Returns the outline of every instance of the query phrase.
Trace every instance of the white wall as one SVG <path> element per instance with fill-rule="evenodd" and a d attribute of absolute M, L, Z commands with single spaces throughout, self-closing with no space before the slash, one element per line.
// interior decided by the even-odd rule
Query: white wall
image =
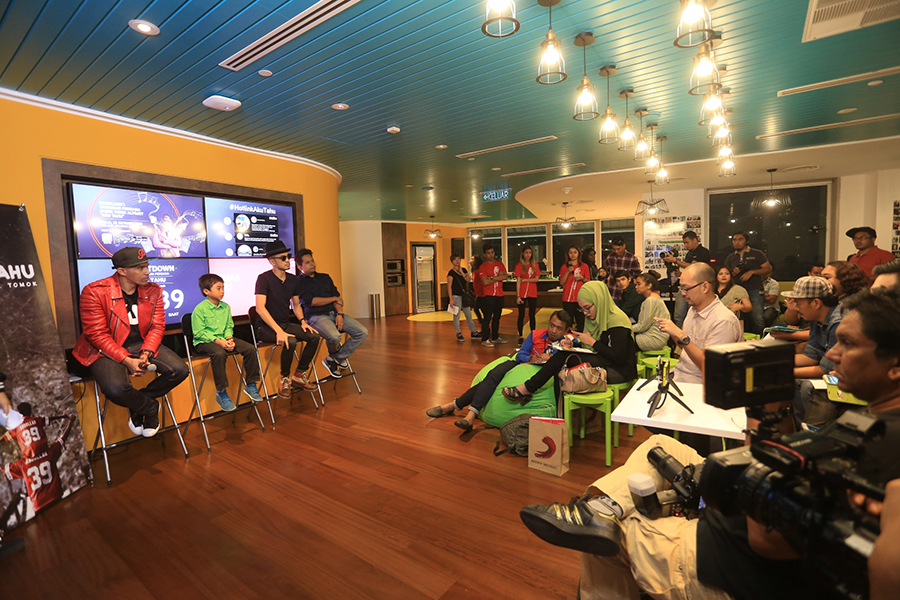
<path fill-rule="evenodd" d="M 846 237 L 845 232 L 853 227 L 862 226 L 872 226 L 878 233 L 877 246 L 883 249 L 891 250 L 893 231 L 893 202 L 900 199 L 900 169 L 893 169 L 843 177 L 838 179 L 834 229 L 832 233 L 832 239 L 836 249 L 831 260 L 842 260 L 856 251 L 850 238 Z"/>
<path fill-rule="evenodd" d="M 376 293 L 381 295 L 381 307 L 380 314 L 384 316 L 384 285 L 382 239 L 382 227 L 380 221 L 340 221 L 340 240 L 343 287 L 341 291 L 345 301 L 344 311 L 353 316 L 366 318 L 369 314 L 368 295 Z"/>

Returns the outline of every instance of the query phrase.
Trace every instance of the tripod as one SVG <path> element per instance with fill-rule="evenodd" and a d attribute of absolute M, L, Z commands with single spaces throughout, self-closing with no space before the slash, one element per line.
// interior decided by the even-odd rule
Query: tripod
<path fill-rule="evenodd" d="M 683 402 L 680 397 L 682 393 L 681 391 L 672 379 L 670 368 L 668 361 L 663 361 L 661 357 L 657 357 L 657 391 L 652 394 L 648 401 L 650 407 L 648 413 L 648 418 L 652 417 L 655 412 L 662 407 L 666 399 L 670 396 L 690 413 L 694 415 L 694 411 Z M 640 390 L 651 381 L 649 379 L 636 389 Z"/>

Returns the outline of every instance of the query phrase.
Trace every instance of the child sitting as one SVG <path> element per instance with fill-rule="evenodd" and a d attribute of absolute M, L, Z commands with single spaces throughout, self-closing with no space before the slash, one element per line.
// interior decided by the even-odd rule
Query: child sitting
<path fill-rule="evenodd" d="M 216 274 L 205 274 L 199 278 L 199 286 L 206 298 L 196 306 L 192 314 L 193 342 L 196 354 L 210 356 L 216 390 L 216 401 L 224 411 L 234 411 L 236 408 L 227 391 L 229 385 L 226 372 L 226 361 L 229 353 L 239 353 L 243 358 L 243 365 L 246 384 L 243 391 L 255 402 L 263 401 L 257 387 L 260 369 L 256 349 L 249 343 L 232 337 L 234 325 L 229 305 L 222 301 L 224 297 L 224 280 Z"/>

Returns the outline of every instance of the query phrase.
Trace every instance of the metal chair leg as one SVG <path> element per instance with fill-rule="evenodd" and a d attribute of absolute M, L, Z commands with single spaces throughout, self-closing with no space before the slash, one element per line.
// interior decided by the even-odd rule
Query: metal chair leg
<path fill-rule="evenodd" d="M 96 380 L 93 381 L 98 420 L 98 432 L 91 454 L 91 459 L 96 450 L 98 438 L 100 440 L 103 457 L 106 478 L 108 486 L 111 485 L 111 478 L 107 450 L 105 435 L 103 428 L 108 399 L 105 399 L 104 406 L 101 412 L 99 393 L 99 389 Z"/>
<path fill-rule="evenodd" d="M 168 394 L 163 396 L 163 399 L 171 417 L 173 423 L 173 427 L 176 433 L 182 447 L 185 457 L 185 458 L 189 458 L 189 454 L 182 436 L 179 423 L 178 423 L 168 397 Z M 163 410 L 163 417 L 165 416 L 165 412 Z"/>

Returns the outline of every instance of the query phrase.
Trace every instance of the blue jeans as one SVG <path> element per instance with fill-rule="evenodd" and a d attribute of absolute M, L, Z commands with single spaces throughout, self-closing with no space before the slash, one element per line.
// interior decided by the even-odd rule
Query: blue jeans
<path fill-rule="evenodd" d="M 750 333 L 761 334 L 765 326 L 764 319 L 764 294 L 759 290 L 747 290 L 748 295 L 751 303 L 752 309 L 749 315 L 749 325 L 748 329 Z"/>
<path fill-rule="evenodd" d="M 461 334 L 460 325 L 460 314 L 464 314 L 466 318 L 471 334 L 475 334 L 476 330 L 471 312 L 471 307 L 464 306 L 462 300 L 462 296 L 453 295 L 453 300 L 456 306 L 460 307 L 460 312 L 457 312 L 453 317 L 453 321 L 456 334 Z"/>
<path fill-rule="evenodd" d="M 348 358 L 368 336 L 368 330 L 355 319 L 347 315 L 343 315 L 343 328 L 340 332 L 335 325 L 336 312 L 332 311 L 328 313 L 310 316 L 306 317 L 310 325 L 317 330 L 319 334 L 325 341 L 330 355 L 333 360 L 340 362 Z M 350 336 L 348 341 L 342 345 L 342 331 Z"/>

